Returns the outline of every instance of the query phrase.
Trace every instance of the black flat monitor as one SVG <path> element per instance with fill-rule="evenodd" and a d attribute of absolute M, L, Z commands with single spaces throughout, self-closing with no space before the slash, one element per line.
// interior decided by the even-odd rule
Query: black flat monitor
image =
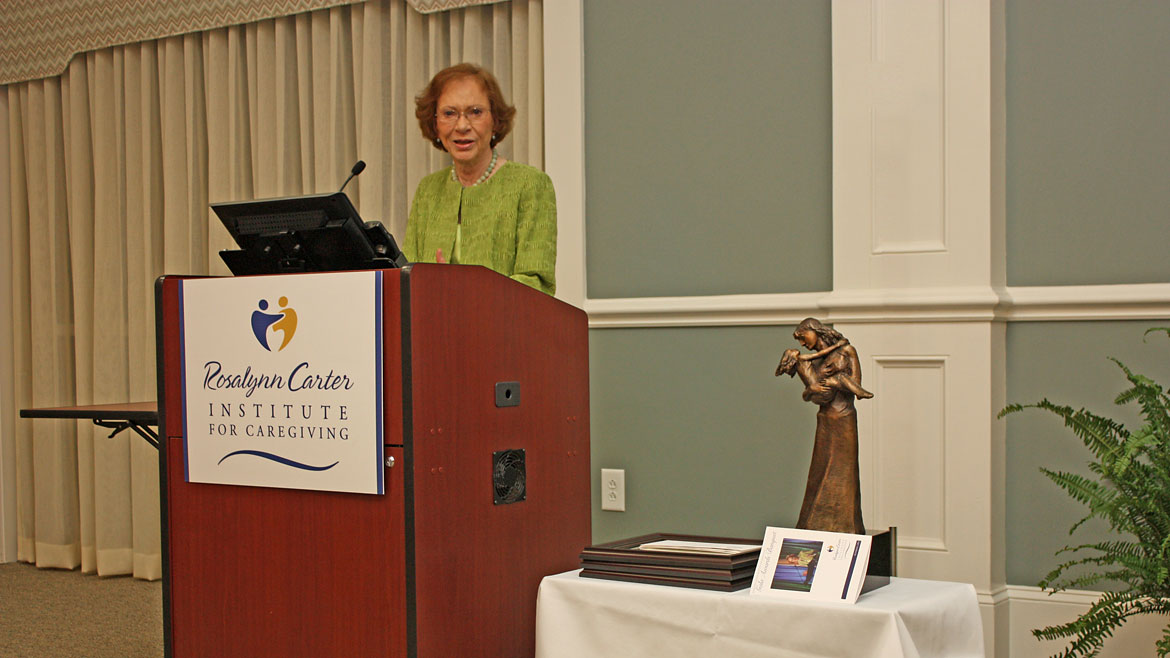
<path fill-rule="evenodd" d="M 341 192 L 212 204 L 211 207 L 241 249 L 220 251 L 221 257 L 234 275 L 358 270 L 402 267 L 409 264 L 391 235 L 380 222 L 363 222 L 347 196 Z"/>

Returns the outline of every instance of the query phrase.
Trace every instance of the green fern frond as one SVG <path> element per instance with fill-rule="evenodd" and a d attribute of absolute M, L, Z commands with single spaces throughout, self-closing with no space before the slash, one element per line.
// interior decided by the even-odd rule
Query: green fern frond
<path fill-rule="evenodd" d="M 1126 571 L 1103 571 L 1060 580 L 1051 584 L 1041 583 L 1041 586 L 1054 592 L 1081 589 L 1090 589 L 1098 584 L 1112 582 L 1128 582 L 1130 579 Z"/>
<path fill-rule="evenodd" d="M 1156 382 L 1144 376 L 1133 372 L 1117 359 L 1111 359 L 1119 366 L 1133 386 L 1115 397 L 1115 404 L 1122 405 L 1136 400 L 1142 410 L 1142 415 L 1147 424 L 1157 430 L 1156 434 L 1165 440 L 1170 436 L 1170 400 L 1167 396 L 1167 391 Z"/>
<path fill-rule="evenodd" d="M 997 415 L 996 418 L 1001 419 L 1012 413 L 1022 411 L 1025 407 L 1024 405 L 1017 403 L 1007 404 Z"/>
<path fill-rule="evenodd" d="M 1090 607 L 1088 611 L 1073 621 L 1032 631 L 1033 635 L 1040 639 L 1051 640 L 1074 638 L 1073 642 L 1059 655 L 1072 657 L 1097 655 L 1103 646 L 1105 641 L 1113 636 L 1113 631 L 1133 615 L 1148 614 L 1141 603 L 1142 599 L 1123 593 L 1106 593 Z"/>
<path fill-rule="evenodd" d="M 1117 449 L 1124 440 L 1128 433 L 1124 426 L 1110 419 L 1096 415 L 1084 409 L 1076 410 L 1068 406 L 1055 404 L 1045 399 L 1037 403 L 1007 407 L 1001 415 L 1029 408 L 1033 408 L 1046 410 L 1060 417 L 1073 432 L 1098 458 Z"/>
<path fill-rule="evenodd" d="M 1077 501 L 1089 507 L 1093 511 L 1107 506 L 1116 494 L 1107 486 L 1078 474 L 1060 471 L 1051 471 L 1047 469 L 1041 468 L 1041 472 L 1063 489 Z"/>
<path fill-rule="evenodd" d="M 1059 656 L 1074 658 L 1097 655 L 1108 638 L 1131 616 L 1147 614 L 1170 615 L 1170 392 L 1151 378 L 1135 372 L 1117 359 L 1113 359 L 1131 385 L 1113 399 L 1117 405 L 1137 404 L 1144 423 L 1132 432 L 1119 422 L 1084 410 L 1056 404 L 1045 399 L 1033 404 L 1012 404 L 1002 410 L 999 417 L 1031 408 L 1045 410 L 1059 417 L 1095 458 L 1087 464 L 1091 476 L 1041 469 L 1044 474 L 1089 511 L 1070 528 L 1070 535 L 1090 519 L 1104 520 L 1115 534 L 1134 539 L 1120 539 L 1063 547 L 1058 553 L 1076 556 L 1057 565 L 1039 584 L 1052 592 L 1110 582 L 1122 586 L 1118 591 L 1105 592 L 1083 615 L 1068 623 L 1032 630 L 1037 639 L 1072 641 Z M 1160 657 L 1170 656 L 1170 623 L 1155 646 Z M 1170 335 L 1170 326 L 1147 329 L 1145 336 L 1155 332 Z"/>
<path fill-rule="evenodd" d="M 1131 558 L 1140 558 L 1147 555 L 1147 547 L 1138 542 L 1116 540 L 1110 541 L 1099 542 L 1083 545 L 1083 548 L 1098 551 L 1106 558 L 1115 560 L 1126 557 Z"/>
<path fill-rule="evenodd" d="M 1069 407 L 1065 407 L 1059 412 L 1053 411 L 1061 416 L 1064 422 L 1091 452 L 1100 459 L 1108 458 L 1118 449 L 1128 436 L 1128 431 L 1121 425 L 1113 420 L 1096 415 L 1084 409 L 1073 411 Z M 1039 408 L 1046 408 L 1042 404 Z"/>

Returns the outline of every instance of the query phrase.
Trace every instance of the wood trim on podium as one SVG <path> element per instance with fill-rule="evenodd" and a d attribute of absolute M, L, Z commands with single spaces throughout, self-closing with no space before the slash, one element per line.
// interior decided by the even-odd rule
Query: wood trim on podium
<path fill-rule="evenodd" d="M 402 433 L 404 456 L 403 478 L 405 482 L 404 499 L 405 513 L 404 556 L 406 564 L 406 571 L 404 585 L 406 597 L 405 615 L 406 629 L 406 657 L 417 658 L 417 620 L 415 566 L 415 490 L 414 465 L 413 400 L 412 374 L 413 354 L 411 348 L 411 315 L 410 272 L 413 267 L 407 269 L 400 278 L 399 314 L 401 367 Z M 387 307 L 388 314 L 394 310 Z"/>

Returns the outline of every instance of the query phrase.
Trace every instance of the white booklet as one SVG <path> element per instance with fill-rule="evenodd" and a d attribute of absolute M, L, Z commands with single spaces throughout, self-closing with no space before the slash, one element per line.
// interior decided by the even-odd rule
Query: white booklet
<path fill-rule="evenodd" d="M 636 546 L 637 550 L 692 554 L 716 556 L 736 556 L 759 550 L 759 544 L 733 544 L 678 540 L 660 540 Z"/>
<path fill-rule="evenodd" d="M 820 601 L 856 602 L 865 580 L 872 538 L 866 535 L 767 527 L 750 594 Z"/>

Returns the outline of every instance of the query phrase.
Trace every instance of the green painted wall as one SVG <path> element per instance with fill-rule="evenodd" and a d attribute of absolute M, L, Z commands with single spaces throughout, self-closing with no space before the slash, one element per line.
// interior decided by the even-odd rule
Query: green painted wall
<path fill-rule="evenodd" d="M 1166 246 L 1170 231 L 1170 188 L 1166 162 L 1170 160 L 1170 86 L 1166 82 L 1166 64 L 1170 59 L 1170 3 L 1154 0 L 1123 2 L 1029 0 L 1006 3 L 1007 57 L 1006 83 L 1007 117 L 1007 272 L 1009 286 L 1147 283 L 1170 281 Z M 1047 398 L 1133 423 L 1139 420 L 1134 409 L 1114 407 L 1112 399 L 1127 383 L 1108 355 L 1170 384 L 1170 341 L 1153 335 L 1143 344 L 1142 333 L 1149 326 L 1170 325 L 1170 321 L 1104 322 L 1012 324 L 1007 329 L 1008 399 L 1019 403 Z M 1007 580 L 1011 584 L 1034 585 L 1059 562 L 1054 553 L 1065 545 L 1105 538 L 1105 528 L 1090 523 L 1071 538 L 1066 531 L 1085 511 L 1039 472 L 1040 467 L 1086 473 L 1087 451 L 1056 417 L 1033 410 L 1006 419 L 1007 427 Z"/>
<path fill-rule="evenodd" d="M 831 290 L 831 72 L 829 2 L 662 0 L 587 0 L 585 4 L 587 281 L 590 298 Z M 1007 265 L 1010 286 L 1141 283 L 1170 281 L 1167 245 L 1170 145 L 1170 87 L 1163 82 L 1170 51 L 1170 3 L 1020 0 L 1007 3 Z M 803 490 L 815 424 L 815 408 L 800 401 L 798 384 L 771 376 L 780 354 L 791 342 L 791 327 L 600 329 L 590 331 L 595 542 L 661 530 L 759 537 L 763 526 L 794 524 Z M 1167 322 L 1010 323 L 1007 330 L 1008 400 L 1026 402 L 1046 397 L 1132 421 L 1136 415 L 1111 403 L 1126 381 L 1106 356 L 1114 356 L 1170 384 L 1170 340 L 1153 335 L 1143 344 L 1144 329 Z M 1038 471 L 1040 466 L 1082 471 L 1089 455 L 1059 421 L 1039 411 L 1005 418 L 1007 437 L 1007 582 L 1034 586 L 1057 562 L 1053 553 L 1070 541 L 1067 530 L 1083 513 Z M 597 501 L 599 468 L 627 469 L 627 513 L 601 512 Z M 1089 527 L 1071 541 L 1094 540 L 1102 529 Z"/>
<path fill-rule="evenodd" d="M 1113 322 L 1013 323 L 1007 328 L 1007 401 L 1025 403 L 1046 399 L 1117 419 L 1132 429 L 1140 428 L 1140 418 L 1132 404 L 1121 408 L 1112 402 L 1128 385 L 1123 373 L 1108 357 L 1115 357 L 1135 372 L 1149 376 L 1165 385 L 1170 385 L 1170 338 L 1154 333 L 1142 340 L 1146 328 L 1170 325 L 1170 320 Z M 1086 525 L 1070 538 L 1068 530 L 1086 511 L 1039 471 L 1041 467 L 1090 475 L 1086 466 L 1091 454 L 1057 416 L 1037 410 L 1027 410 L 998 421 L 1007 423 L 1007 582 L 1019 585 L 1035 585 L 1061 560 L 1053 554 L 1062 547 L 1105 539 L 1103 524 Z"/>
<path fill-rule="evenodd" d="M 802 401 L 800 381 L 773 375 L 782 351 L 793 345 L 792 327 L 610 329 L 590 331 L 591 450 L 594 479 L 593 535 L 596 542 L 655 532 L 676 532 L 760 538 L 766 525 L 795 525 L 804 491 L 814 435 L 816 406 Z M 598 490 L 600 468 L 626 469 L 627 512 L 599 511 Z"/>
<path fill-rule="evenodd" d="M 763 0 L 586 0 L 584 7 L 587 289 L 592 298 L 824 291 L 832 286 L 830 2 Z"/>
<path fill-rule="evenodd" d="M 1166 71 L 1170 58 L 1170 2 L 1159 0 L 1104 2 L 1100 0 L 1021 0 L 1006 3 L 1007 67 L 1006 73 L 1007 131 L 1007 279 L 1013 286 L 1143 283 L 1170 281 L 1166 226 L 1170 221 L 1170 84 Z"/>

